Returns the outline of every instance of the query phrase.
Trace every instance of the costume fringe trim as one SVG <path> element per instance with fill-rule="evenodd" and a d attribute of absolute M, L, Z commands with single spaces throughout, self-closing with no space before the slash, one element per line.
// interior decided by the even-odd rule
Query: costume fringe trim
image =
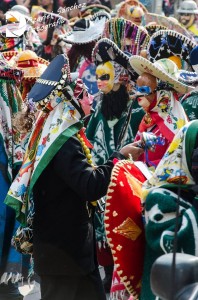
<path fill-rule="evenodd" d="M 5 283 L 3 284 L 8 284 L 9 280 L 13 283 L 17 283 L 19 281 L 23 281 L 23 278 L 21 273 L 19 273 L 15 274 L 11 272 L 9 273 L 5 272 L 1 277 L 0 282 L 0 284 Z"/>

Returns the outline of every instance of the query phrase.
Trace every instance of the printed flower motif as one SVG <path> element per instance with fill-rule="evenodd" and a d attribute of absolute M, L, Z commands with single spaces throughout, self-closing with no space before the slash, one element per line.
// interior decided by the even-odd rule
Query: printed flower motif
<path fill-rule="evenodd" d="M 178 119 L 178 121 L 176 123 L 178 129 L 182 128 L 185 124 L 185 123 L 183 119 Z"/>
<path fill-rule="evenodd" d="M 17 160 L 21 160 L 23 157 L 23 155 L 21 151 L 17 151 L 15 154 L 15 156 Z"/>
<path fill-rule="evenodd" d="M 27 188 L 24 184 L 23 184 L 19 186 L 16 192 L 17 196 L 17 197 L 21 196 L 26 192 Z"/>
<path fill-rule="evenodd" d="M 168 123 L 171 124 L 172 124 L 172 120 L 170 116 L 171 115 L 168 115 L 167 120 Z"/>
<path fill-rule="evenodd" d="M 54 134 L 58 132 L 59 127 L 57 126 L 55 127 L 51 130 L 51 133 Z"/>

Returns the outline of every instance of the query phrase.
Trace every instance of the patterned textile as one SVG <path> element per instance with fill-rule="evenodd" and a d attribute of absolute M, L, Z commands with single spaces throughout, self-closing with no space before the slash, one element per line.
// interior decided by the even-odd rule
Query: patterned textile
<path fill-rule="evenodd" d="M 94 115 L 92 115 L 86 130 L 86 134 L 88 138 L 94 146 L 92 153 L 94 161 L 98 165 L 104 163 L 113 152 L 116 148 L 119 134 L 125 120 L 127 112 L 124 112 L 119 120 L 118 119 L 108 122 L 103 116 L 101 112 L 101 103 L 99 102 L 96 108 Z M 138 126 L 144 114 L 142 108 L 134 101 L 134 107 L 132 111 L 132 115 L 128 130 L 124 140 L 123 146 L 129 143 L 133 142 L 133 141 L 138 129 Z"/>
<path fill-rule="evenodd" d="M 144 199 L 150 191 L 159 187 L 166 187 L 171 188 L 177 187 L 181 180 L 182 187 L 187 187 L 194 185 L 194 181 L 189 170 L 191 166 L 190 163 L 190 158 L 192 155 L 193 147 L 195 144 L 197 138 L 198 126 L 198 120 L 196 120 L 188 123 L 179 131 L 175 137 L 161 160 L 154 173 L 152 177 L 144 183 L 143 188 L 143 193 Z"/>
<path fill-rule="evenodd" d="M 29 208 L 31 193 L 32 189 L 36 181 L 46 166 L 65 142 L 72 136 L 79 131 L 82 125 L 79 121 L 80 115 L 76 109 L 71 104 L 68 100 L 64 99 L 64 100 L 58 95 L 47 103 L 45 107 L 46 111 L 42 111 L 37 120 L 34 129 L 30 138 L 21 169 L 12 184 L 5 200 L 6 204 L 15 209 L 17 219 L 22 225 L 26 225 L 27 212 L 29 211 L 30 207 Z"/>
<path fill-rule="evenodd" d="M 23 155 L 19 135 L 14 133 L 12 127 L 12 114 L 17 113 L 20 107 L 20 102 L 22 101 L 15 86 L 14 81 L 0 79 L 0 84 L 0 221 L 1 219 L 0 226 L 0 283 L 8 283 L 8 281 L 16 282 L 21 279 L 22 273 L 22 256 L 16 252 L 14 248 L 10 246 L 11 238 L 13 234 L 18 226 L 18 224 L 15 220 L 15 215 L 14 210 L 8 207 L 3 203 L 13 178 L 13 172 L 22 161 Z"/>
<path fill-rule="evenodd" d="M 140 293 L 143 268 L 143 262 L 145 241 L 144 234 L 144 227 L 142 215 L 141 198 L 141 190 L 142 184 L 146 179 L 139 168 L 133 162 L 125 160 L 117 162 L 112 171 L 111 179 L 107 193 L 105 216 L 104 220 L 107 238 L 109 245 L 110 245 L 116 269 L 114 269 L 114 275 L 119 274 L 113 280 L 113 284 L 111 290 L 112 299 L 126 299 L 121 297 L 125 289 L 136 299 Z"/>
<path fill-rule="evenodd" d="M 145 229 L 146 235 L 146 251 L 144 263 L 144 267 L 141 296 L 140 300 L 154 300 L 155 298 L 151 291 L 150 284 L 150 272 L 153 263 L 159 256 L 173 251 L 176 212 L 177 202 L 179 198 L 179 212 L 177 237 L 178 239 L 176 251 L 198 256 L 198 216 L 197 209 L 192 205 L 195 195 L 191 188 L 196 184 L 191 174 L 192 163 L 191 158 L 195 147 L 197 147 L 198 129 L 198 120 L 190 122 L 181 129 L 175 137 L 169 147 L 166 153 L 159 164 L 152 177 L 143 184 L 143 191 L 145 202 L 145 217 L 146 225 Z M 181 198 L 175 192 L 180 185 L 181 192 Z"/>
<path fill-rule="evenodd" d="M 146 198 L 145 211 L 146 225 L 145 229 L 146 237 L 146 252 L 144 262 L 144 270 L 143 275 L 141 295 L 140 300 L 155 300 L 156 298 L 152 293 L 150 286 L 150 274 L 152 265 L 158 257 L 164 254 L 173 252 L 174 234 L 175 229 L 176 209 L 178 195 L 164 188 L 157 188 L 149 193 L 148 197 Z M 196 209 L 187 201 L 180 197 L 179 202 L 179 217 L 178 221 L 179 225 L 179 229 L 177 235 L 178 241 L 177 252 L 185 253 L 198 256 L 198 214 Z"/>
<path fill-rule="evenodd" d="M 22 100 L 17 89 L 16 89 L 14 81 L 9 81 L 0 79 L 0 140 L 3 144 L 4 150 L 6 154 L 8 161 L 8 175 L 11 182 L 12 178 L 12 169 L 17 165 L 21 163 L 23 158 L 21 145 L 20 144 L 20 138 L 19 134 L 14 132 L 12 128 L 12 119 L 11 121 L 12 114 L 17 113 L 20 107 Z"/>
<path fill-rule="evenodd" d="M 181 103 L 190 121 L 197 119 L 198 119 L 198 91 L 194 91 L 187 94 L 181 99 Z"/>
<path fill-rule="evenodd" d="M 186 115 L 181 105 L 177 99 L 177 95 L 173 92 L 164 90 L 161 90 L 157 92 L 157 99 L 154 107 L 151 108 L 148 113 L 149 113 L 149 117 L 151 118 L 151 123 L 147 125 L 146 122 L 146 114 L 142 121 L 140 125 L 139 130 L 141 132 L 145 131 L 145 129 L 157 124 L 160 129 L 160 130 L 164 137 L 171 141 L 180 128 L 186 124 L 188 120 L 187 119 Z"/>

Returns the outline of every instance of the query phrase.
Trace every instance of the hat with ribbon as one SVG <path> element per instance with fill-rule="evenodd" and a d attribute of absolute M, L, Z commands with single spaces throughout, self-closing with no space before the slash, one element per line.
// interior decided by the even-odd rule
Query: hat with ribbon
<path fill-rule="evenodd" d="M 171 30 L 161 30 L 153 34 L 148 45 L 147 49 L 148 59 L 152 62 L 154 62 L 162 58 L 170 58 L 171 56 L 175 56 L 181 59 L 181 68 L 184 69 L 192 70 L 189 54 L 196 45 L 196 43 L 192 41 L 192 40 L 178 32 Z"/>
<path fill-rule="evenodd" d="M 7 61 L 5 59 L 2 53 L 0 53 L 0 78 L 2 79 L 13 80 L 17 82 L 17 83 L 21 82 L 21 81 L 23 77 L 23 71 L 16 68 L 11 67 Z"/>
<path fill-rule="evenodd" d="M 92 53 L 92 58 L 96 66 L 103 64 L 110 61 L 115 63 L 120 66 L 129 74 L 132 81 L 136 80 L 138 76 L 131 66 L 130 67 L 129 59 L 131 56 L 128 52 L 127 54 L 119 49 L 115 43 L 110 40 L 106 38 L 103 38 L 98 41 L 95 46 Z"/>
<path fill-rule="evenodd" d="M 176 31 L 178 33 L 180 33 L 187 37 L 191 38 L 192 41 L 192 37 L 188 30 L 187 30 L 182 26 L 180 24 L 177 19 L 171 17 L 167 17 L 162 15 L 146 12 L 144 16 L 144 20 L 145 26 L 148 25 L 150 24 L 148 23 L 155 23 L 156 25 L 160 25 L 164 26 L 168 29 Z"/>
<path fill-rule="evenodd" d="M 183 83 L 178 80 L 180 72 L 176 64 L 171 60 L 166 58 L 158 60 L 153 63 L 146 59 L 140 56 L 135 56 L 130 57 L 130 63 L 133 69 L 140 75 L 144 73 L 148 73 L 159 79 L 160 81 L 165 82 L 176 91 L 180 93 L 184 94 L 194 89 L 194 88 Z"/>
<path fill-rule="evenodd" d="M 137 166 L 130 161 L 123 160 L 116 163 L 112 171 L 111 179 L 107 193 L 104 221 L 108 243 L 111 249 L 116 269 L 121 281 L 125 286 L 129 293 L 135 298 L 132 299 L 138 299 L 141 288 L 141 280 L 143 273 L 144 252 L 145 246 L 145 239 L 144 226 L 142 217 L 141 196 L 142 190 L 141 192 L 142 185 L 146 178 Z M 144 164 L 140 165 L 144 169 Z"/>
<path fill-rule="evenodd" d="M 8 52 L 3 52 L 3 56 L 7 59 L 10 66 L 14 67 L 14 68 L 22 70 L 24 74 L 24 79 L 34 79 L 40 77 L 49 64 L 49 62 L 44 59 L 40 57 L 38 57 L 36 53 L 30 50 L 25 50 L 21 52 L 16 52 L 12 51 Z M 12 58 L 9 57 L 12 55 Z"/>

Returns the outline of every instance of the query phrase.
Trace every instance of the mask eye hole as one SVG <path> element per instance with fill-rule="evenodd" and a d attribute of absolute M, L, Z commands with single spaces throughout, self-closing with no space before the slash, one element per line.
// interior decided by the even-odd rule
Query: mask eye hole
<path fill-rule="evenodd" d="M 96 75 L 96 80 L 100 79 L 102 81 L 109 80 L 110 79 L 110 75 L 109 74 L 105 74 L 99 77 L 100 76 Z"/>
<path fill-rule="evenodd" d="M 140 86 L 142 87 L 136 86 L 136 91 L 144 94 L 150 94 L 152 92 L 150 87 L 148 86 Z"/>

